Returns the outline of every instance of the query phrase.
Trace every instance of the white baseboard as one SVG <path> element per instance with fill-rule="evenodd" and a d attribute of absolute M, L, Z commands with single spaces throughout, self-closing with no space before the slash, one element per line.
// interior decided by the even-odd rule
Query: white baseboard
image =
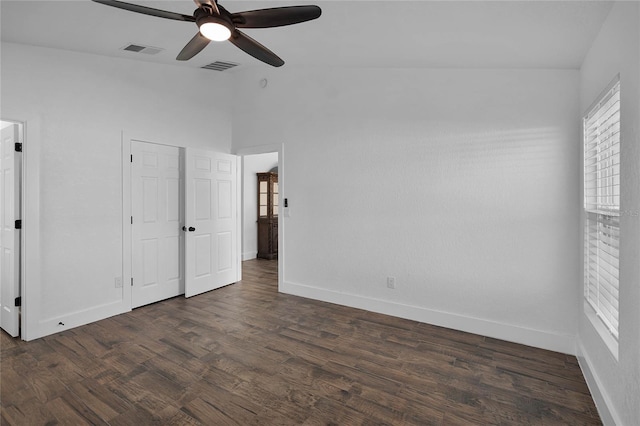
<path fill-rule="evenodd" d="M 602 386 L 599 378 L 588 355 L 585 350 L 580 339 L 577 343 L 576 356 L 584 377 L 601 419 L 604 426 L 614 426 L 623 424 L 613 408 L 610 398 Z"/>
<path fill-rule="evenodd" d="M 576 350 L 575 335 L 558 334 L 532 329 L 451 313 L 439 311 L 417 306 L 403 304 L 395 302 L 335 291 L 288 282 L 283 282 L 279 290 L 284 293 L 384 314 L 481 335 L 553 351 L 574 355 Z"/>
<path fill-rule="evenodd" d="M 115 301 L 106 304 L 52 318 L 46 319 L 39 322 L 36 330 L 28 336 L 28 340 L 32 340 L 84 325 L 126 312 L 132 309 L 124 307 L 123 301 Z"/>
<path fill-rule="evenodd" d="M 242 255 L 242 260 L 244 261 L 253 259 L 257 258 L 257 252 L 253 251 L 251 252 L 244 252 Z"/>

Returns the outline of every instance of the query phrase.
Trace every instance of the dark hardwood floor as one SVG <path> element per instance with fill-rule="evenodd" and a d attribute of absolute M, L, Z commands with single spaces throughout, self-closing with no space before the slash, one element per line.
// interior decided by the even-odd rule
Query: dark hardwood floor
<path fill-rule="evenodd" d="M 244 262 L 244 281 L 190 299 L 176 298 L 151 305 L 118 316 L 27 343 L 1 334 L 1 425 L 153 425 L 349 425 L 364 424 L 413 425 L 564 424 L 589 425 L 601 423 L 575 357 L 383 315 L 277 293 L 277 261 L 256 260 Z"/>

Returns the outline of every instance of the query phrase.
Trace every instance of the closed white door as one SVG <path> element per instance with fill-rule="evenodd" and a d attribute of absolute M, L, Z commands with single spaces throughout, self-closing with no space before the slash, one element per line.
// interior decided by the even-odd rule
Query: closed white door
<path fill-rule="evenodd" d="M 189 230 L 186 234 L 185 265 L 185 296 L 189 297 L 236 282 L 240 278 L 239 253 L 240 247 L 239 242 L 238 193 L 237 156 L 187 148 L 186 153 L 186 174 L 185 178 L 186 188 L 186 225 Z"/>
<path fill-rule="evenodd" d="M 19 128 L 16 123 L 8 127 L 2 129 L 0 140 L 0 199 L 1 203 L 0 224 L 1 228 L 0 239 L 0 275 L 1 279 L 0 300 L 1 309 L 0 326 L 9 334 L 14 337 L 19 335 L 19 309 L 16 305 L 16 298 L 20 296 L 20 231 L 16 229 L 16 220 L 20 219 L 21 156 L 15 149 L 15 143 L 19 141 Z"/>
<path fill-rule="evenodd" d="M 133 256 L 132 271 L 132 307 L 137 307 L 179 295 L 184 293 L 184 233 L 182 229 L 184 212 L 182 150 L 176 147 L 136 141 L 131 141 L 132 163 L 132 252 Z"/>

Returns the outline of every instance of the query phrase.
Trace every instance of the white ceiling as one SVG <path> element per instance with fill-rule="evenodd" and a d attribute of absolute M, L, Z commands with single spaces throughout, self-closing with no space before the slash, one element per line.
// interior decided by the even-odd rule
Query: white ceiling
<path fill-rule="evenodd" d="M 231 12 L 299 4 L 318 4 L 324 12 L 318 20 L 281 28 L 243 30 L 281 56 L 289 66 L 383 67 L 436 67 L 579 68 L 586 53 L 612 6 L 609 1 L 405 1 L 399 0 L 377 1 L 358 0 L 354 1 L 257 1 L 219 0 Z M 0 4 L 2 41 L 26 44 L 189 67 L 200 67 L 217 60 L 237 62 L 242 67 L 270 67 L 254 59 L 227 42 L 210 44 L 203 52 L 187 62 L 175 62 L 175 56 L 197 31 L 195 23 L 167 20 L 126 11 L 85 0 L 64 1 L 2 0 Z M 192 15 L 195 5 L 192 0 L 137 1 L 128 2 Z M 131 43 L 163 48 L 163 52 L 153 56 L 119 50 Z"/>

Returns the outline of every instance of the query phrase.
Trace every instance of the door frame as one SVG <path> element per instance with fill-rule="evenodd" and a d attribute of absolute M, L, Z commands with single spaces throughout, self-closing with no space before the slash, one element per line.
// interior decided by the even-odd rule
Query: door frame
<path fill-rule="evenodd" d="M 18 119 L 2 117 L 1 121 L 19 124 L 22 142 L 21 201 L 21 212 L 22 228 L 20 234 L 20 295 L 21 299 L 20 320 L 20 333 L 19 337 L 23 340 L 31 340 L 37 337 L 39 323 L 37 308 L 41 303 L 40 280 L 40 144 L 41 127 L 40 120 L 36 117 L 27 117 L 27 119 Z M 36 310 L 32 316 L 29 309 L 33 305 Z"/>
<path fill-rule="evenodd" d="M 131 284 L 133 275 L 132 272 L 133 268 L 132 261 L 133 249 L 132 245 L 133 243 L 131 222 L 132 210 L 131 197 L 132 193 L 131 188 L 132 183 L 131 156 L 131 142 L 135 141 L 175 147 L 185 150 L 185 160 L 186 158 L 186 149 L 193 148 L 153 138 L 157 140 L 149 140 L 150 138 L 137 137 L 123 130 L 121 133 L 122 175 L 122 248 L 123 306 L 128 307 L 130 312 L 132 309 L 132 288 Z M 238 252 L 237 256 L 239 260 L 237 261 L 238 281 L 242 279 L 241 257 L 242 234 L 241 211 L 241 197 L 238 193 L 237 202 L 237 242 Z M 238 185 L 240 185 L 242 174 L 242 168 L 239 163 L 236 172 Z M 192 147 L 198 149 L 202 148 Z"/>
<path fill-rule="evenodd" d="M 2 251 L 9 247 L 10 259 L 4 259 L 4 253 L 0 253 L 2 260 L 0 264 L 0 276 L 7 279 L 0 279 L 0 292 L 2 296 L 0 325 L 3 330 L 12 337 L 20 337 L 20 305 L 16 302 L 20 300 L 21 292 L 20 284 L 21 280 L 22 251 L 21 232 L 16 225 L 22 218 L 22 149 L 15 149 L 23 142 L 22 125 L 14 122 L 2 121 L 0 125 L 2 129 L 2 136 L 0 151 L 0 191 L 2 195 L 0 199 L 0 206 L 2 222 L 0 232 L 0 240 L 7 239 L 1 243 Z M 6 202 L 6 206 L 1 203 Z M 6 271 L 1 268 L 6 267 Z"/>
<path fill-rule="evenodd" d="M 269 153 L 278 152 L 278 179 L 279 199 L 284 200 L 286 192 L 286 179 L 284 149 L 284 143 L 279 144 L 261 145 L 257 146 L 237 149 L 234 154 L 241 157 L 242 171 L 244 167 L 245 156 Z M 285 269 L 285 258 L 286 256 L 285 241 L 284 201 L 281 201 L 278 206 L 278 292 L 283 288 Z M 241 195 L 244 201 L 244 182 L 241 181 L 242 190 Z M 241 218 L 244 219 L 244 203 L 242 203 Z M 244 180 L 244 172 L 241 175 Z"/>

